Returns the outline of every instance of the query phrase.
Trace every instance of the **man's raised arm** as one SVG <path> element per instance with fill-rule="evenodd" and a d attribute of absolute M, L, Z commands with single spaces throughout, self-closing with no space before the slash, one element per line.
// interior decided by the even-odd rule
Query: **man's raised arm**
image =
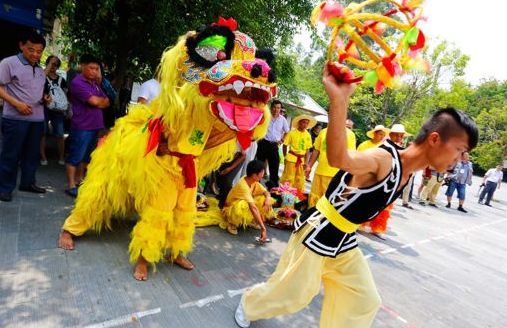
<path fill-rule="evenodd" d="M 328 115 L 329 121 L 327 135 L 327 155 L 329 164 L 334 167 L 338 167 L 343 170 L 355 175 L 360 174 L 376 173 L 379 167 L 376 155 L 371 157 L 371 152 L 362 152 L 351 151 L 347 149 L 346 123 L 349 100 L 354 90 L 354 85 L 346 83 L 339 83 L 330 73 L 326 64 L 324 70 L 323 79 L 323 83 L 330 102 Z"/>

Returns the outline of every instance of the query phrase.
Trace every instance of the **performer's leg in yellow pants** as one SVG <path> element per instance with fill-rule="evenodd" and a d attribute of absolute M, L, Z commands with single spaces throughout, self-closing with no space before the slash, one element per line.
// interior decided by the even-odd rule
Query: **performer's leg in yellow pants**
<path fill-rule="evenodd" d="M 285 161 L 285 165 L 283 173 L 280 182 L 283 183 L 287 182 L 293 187 L 303 192 L 305 185 L 305 177 L 303 168 L 303 164 L 296 167 L 296 163 Z"/>
<path fill-rule="evenodd" d="M 309 207 L 314 207 L 319 199 L 324 195 L 332 179 L 332 177 L 320 175 L 321 174 L 315 174 L 312 183 L 311 190 L 309 195 L 308 204 Z"/>
<path fill-rule="evenodd" d="M 104 195 L 104 189 L 97 185 L 99 184 L 92 181 L 85 181 L 87 182 L 80 187 L 80 197 L 77 198 L 75 207 L 65 221 L 62 230 L 66 231 L 75 236 L 80 236 L 90 229 L 94 229 L 98 231 L 105 225 L 109 227 L 111 217 L 113 214 L 113 210 L 109 200 Z"/>
<path fill-rule="evenodd" d="M 308 225 L 297 233 L 292 235 L 286 249 L 279 262 L 275 271 L 267 282 L 255 286 L 245 292 L 242 299 L 244 312 L 248 320 L 268 319 L 272 317 L 296 312 L 306 307 L 320 290 L 321 282 L 324 286 L 324 298 L 321 315 L 320 328 L 363 328 L 370 327 L 381 304 L 369 267 L 361 252 L 358 248 L 348 251 L 334 258 L 323 257 L 306 248 L 302 243 L 309 229 Z"/>
<path fill-rule="evenodd" d="M 151 201 L 150 205 L 141 210 L 139 222 L 135 226 L 132 232 L 132 239 L 129 247 L 130 255 L 130 261 L 135 262 L 141 254 L 149 263 L 155 263 L 161 260 L 164 256 L 167 249 L 171 249 L 171 258 L 176 258 L 180 253 L 185 254 L 191 250 L 193 234 L 195 228 L 193 222 L 196 210 L 196 188 L 185 188 L 183 177 L 179 179 L 168 179 L 161 185 L 161 189 L 156 198 Z"/>

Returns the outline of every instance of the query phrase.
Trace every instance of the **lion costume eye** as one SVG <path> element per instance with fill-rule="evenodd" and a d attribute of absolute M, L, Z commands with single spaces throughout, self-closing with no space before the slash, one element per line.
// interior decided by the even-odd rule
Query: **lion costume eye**
<path fill-rule="evenodd" d="M 204 28 L 194 35 L 187 38 L 186 44 L 189 57 L 195 63 L 205 68 L 210 68 L 219 61 L 230 59 L 231 53 L 234 46 L 235 35 L 231 29 L 225 26 L 213 25 Z"/>
<path fill-rule="evenodd" d="M 210 62 L 215 62 L 219 60 L 224 60 L 226 57 L 225 51 L 225 47 L 227 43 L 227 37 L 220 35 L 213 35 L 199 42 L 195 49 L 196 53 L 205 59 Z"/>

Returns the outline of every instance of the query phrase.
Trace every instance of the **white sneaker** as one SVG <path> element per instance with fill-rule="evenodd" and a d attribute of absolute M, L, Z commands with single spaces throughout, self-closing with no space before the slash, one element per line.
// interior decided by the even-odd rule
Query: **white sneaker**
<path fill-rule="evenodd" d="M 65 165 L 65 161 L 63 160 L 59 160 L 58 163 L 60 165 Z"/>
<path fill-rule="evenodd" d="M 242 304 L 243 300 L 243 298 L 241 298 L 237 308 L 235 312 L 235 320 L 238 326 L 242 328 L 246 328 L 250 327 L 250 321 L 247 319 L 246 318 Z"/>
<path fill-rule="evenodd" d="M 46 160 L 40 160 L 40 164 L 43 166 L 47 166 L 48 165 L 48 161 Z"/>

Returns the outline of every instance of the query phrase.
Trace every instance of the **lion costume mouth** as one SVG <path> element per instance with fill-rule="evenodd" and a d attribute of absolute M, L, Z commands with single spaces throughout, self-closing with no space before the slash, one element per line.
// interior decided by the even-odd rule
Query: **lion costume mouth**
<path fill-rule="evenodd" d="M 202 95 L 207 96 L 214 95 L 212 96 L 226 98 L 232 96 L 238 98 L 249 100 L 253 102 L 260 102 L 264 104 L 267 104 L 271 97 L 276 96 L 276 86 L 271 86 L 263 85 L 255 81 L 238 76 L 233 76 L 220 84 L 216 84 L 205 80 L 199 83 L 199 88 Z"/>
<path fill-rule="evenodd" d="M 266 86 L 254 81 L 237 76 L 234 76 L 220 84 L 215 84 L 208 81 L 202 81 L 199 85 L 200 92 L 205 96 L 212 96 L 216 99 L 211 102 L 211 110 L 214 115 L 219 118 L 231 129 L 237 131 L 237 138 L 242 148 L 245 149 L 249 147 L 254 129 L 263 120 L 264 108 L 268 102 L 276 93 L 276 87 Z"/>

